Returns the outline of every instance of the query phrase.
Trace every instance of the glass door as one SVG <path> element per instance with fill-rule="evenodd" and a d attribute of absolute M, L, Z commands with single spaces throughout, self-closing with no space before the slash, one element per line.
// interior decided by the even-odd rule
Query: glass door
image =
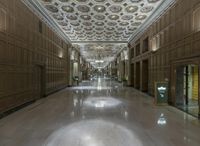
<path fill-rule="evenodd" d="M 190 65 L 185 65 L 177 66 L 176 69 L 176 97 L 175 103 L 176 101 L 176 106 L 182 110 L 183 110 L 195 116 L 198 116 L 199 112 L 199 105 L 198 101 L 199 93 L 199 69 L 198 65 L 192 64 L 188 64 Z"/>

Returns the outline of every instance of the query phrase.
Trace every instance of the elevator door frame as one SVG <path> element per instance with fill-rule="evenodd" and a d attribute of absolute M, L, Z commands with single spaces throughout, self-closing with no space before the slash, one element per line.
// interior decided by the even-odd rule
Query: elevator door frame
<path fill-rule="evenodd" d="M 198 88 L 198 97 L 199 111 L 200 113 L 200 56 L 198 56 L 196 57 L 183 59 L 181 60 L 177 60 L 173 62 L 172 61 L 171 72 L 171 98 L 169 102 L 171 102 L 173 106 L 176 106 L 176 84 L 177 76 L 176 71 L 177 67 L 183 66 L 187 66 L 193 64 L 193 65 L 197 65 L 198 67 L 198 78 L 199 76 L 198 85 L 199 85 Z M 200 114 L 199 112 L 199 116 L 200 118 Z"/>
<path fill-rule="evenodd" d="M 131 73 L 130 78 L 130 85 L 133 87 L 135 87 L 135 63 L 131 63 L 130 72 Z"/>
<path fill-rule="evenodd" d="M 40 75 L 39 79 L 40 79 L 38 83 L 35 84 L 40 84 L 40 91 L 39 89 L 40 93 L 35 94 L 37 95 L 36 98 L 37 99 L 45 97 L 46 95 L 45 88 L 46 90 L 46 81 L 45 77 L 46 73 L 45 65 L 37 64 L 35 66 L 35 72 L 36 70 L 35 74 L 36 72 L 35 78 L 36 76 L 35 80 L 37 81 L 37 76 L 38 76 L 37 72 L 40 71 L 39 77 Z"/>

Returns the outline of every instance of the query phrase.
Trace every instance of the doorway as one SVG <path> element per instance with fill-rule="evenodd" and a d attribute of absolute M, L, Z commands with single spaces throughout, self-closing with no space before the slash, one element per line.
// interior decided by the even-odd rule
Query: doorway
<path fill-rule="evenodd" d="M 136 69 L 134 69 L 135 65 L 133 62 L 131 65 L 131 76 L 130 74 L 131 80 L 131 86 L 135 87 L 134 86 L 134 82 L 135 74 L 134 70 Z"/>
<path fill-rule="evenodd" d="M 182 65 L 176 66 L 176 86 L 175 84 L 176 89 L 175 94 L 176 97 L 175 102 L 176 103 L 175 105 L 180 109 L 185 111 L 186 112 L 195 116 L 198 116 L 199 112 L 199 105 L 198 101 L 199 97 L 199 66 L 195 64 L 189 64 L 185 65 Z"/>
<path fill-rule="evenodd" d="M 138 89 L 140 89 L 140 62 L 137 62 L 136 65 L 136 84 L 135 88 Z"/>
<path fill-rule="evenodd" d="M 35 72 L 34 74 L 35 78 L 34 76 L 35 86 L 35 98 L 37 99 L 41 98 L 45 96 L 45 67 L 41 65 L 36 65 L 35 68 Z"/>
<path fill-rule="evenodd" d="M 148 60 L 143 60 L 142 65 L 142 91 L 144 92 L 148 92 L 148 79 L 149 81 L 148 74 L 149 74 L 148 69 Z"/>

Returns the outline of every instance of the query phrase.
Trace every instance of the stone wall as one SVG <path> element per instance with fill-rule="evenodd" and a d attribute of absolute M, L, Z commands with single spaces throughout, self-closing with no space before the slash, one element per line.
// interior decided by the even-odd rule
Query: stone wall
<path fill-rule="evenodd" d="M 168 81 L 170 86 L 172 81 L 171 78 L 171 71 L 172 65 L 174 61 L 189 58 L 200 55 L 200 34 L 199 30 L 200 26 L 199 22 L 200 18 L 200 0 L 176 0 L 176 3 L 170 8 L 162 15 L 145 31 L 141 37 L 134 41 L 129 42 L 130 46 L 130 57 L 132 53 L 131 64 L 135 64 L 140 61 L 140 69 L 142 72 L 142 61 L 147 59 L 149 63 L 148 69 L 149 71 L 148 94 L 154 95 L 154 86 L 155 82 Z M 144 40 L 148 37 L 149 39 L 149 47 L 148 51 L 144 52 L 142 51 Z M 137 78 L 136 73 L 136 66 L 137 65 L 130 65 L 135 67 L 135 68 L 129 70 L 134 70 L 134 73 L 130 73 L 132 77 Z M 140 55 L 136 56 L 136 47 L 140 43 Z M 142 76 L 140 76 L 141 82 L 140 90 L 142 90 Z M 136 83 L 129 83 L 134 85 Z M 134 82 L 137 80 L 133 80 Z"/>
<path fill-rule="evenodd" d="M 32 12 L 19 0 L 1 0 L 0 3 L 0 112 L 2 112 L 30 101 L 35 100 L 44 96 L 59 89 L 64 87 L 69 84 L 69 69 L 70 55 L 69 51 L 70 43 L 63 40 L 55 33 Z"/>

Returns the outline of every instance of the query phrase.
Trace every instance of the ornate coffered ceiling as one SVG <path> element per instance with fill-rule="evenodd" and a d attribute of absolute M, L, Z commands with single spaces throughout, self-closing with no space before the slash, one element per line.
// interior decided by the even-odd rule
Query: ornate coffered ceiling
<path fill-rule="evenodd" d="M 73 44 L 79 44 L 80 46 L 83 57 L 90 61 L 94 58 L 98 56 L 105 56 L 104 60 L 111 60 L 110 57 L 113 58 L 119 50 L 114 49 L 119 48 L 112 44 L 116 42 L 118 47 L 122 44 L 126 43 L 135 37 L 140 33 L 157 17 L 175 0 L 23 0 L 26 5 L 39 14 L 43 20 L 47 23 L 61 36 L 65 39 L 69 41 Z M 102 46 L 101 53 L 98 52 L 100 47 L 98 46 Z"/>

